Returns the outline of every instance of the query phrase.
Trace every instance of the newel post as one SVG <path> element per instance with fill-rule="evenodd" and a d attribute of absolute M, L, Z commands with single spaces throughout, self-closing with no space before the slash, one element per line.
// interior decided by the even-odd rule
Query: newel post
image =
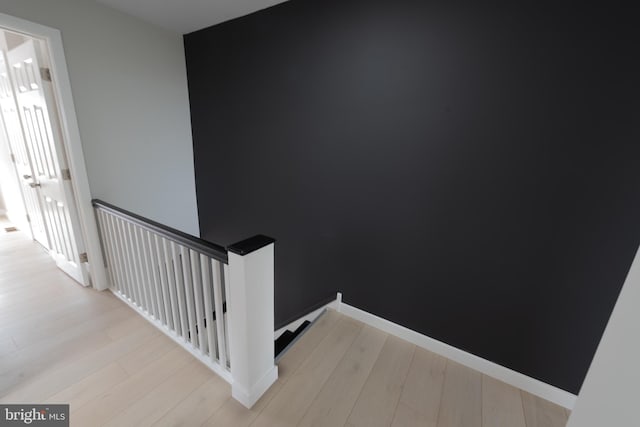
<path fill-rule="evenodd" d="M 278 378 L 278 371 L 274 361 L 274 240 L 261 234 L 232 245 L 228 247 L 229 282 L 228 309 L 227 314 L 229 333 L 230 370 L 233 378 L 232 389 L 232 396 L 249 409 Z"/>

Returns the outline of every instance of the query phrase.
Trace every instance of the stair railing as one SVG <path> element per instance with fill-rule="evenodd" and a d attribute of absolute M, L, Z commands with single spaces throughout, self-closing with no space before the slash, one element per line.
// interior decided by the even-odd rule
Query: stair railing
<path fill-rule="evenodd" d="M 225 248 L 163 225 L 100 200 L 93 200 L 110 284 L 110 291 L 232 385 L 232 396 L 249 409 L 277 379 L 277 367 L 274 362 L 274 239 L 260 235 L 242 241 Z"/>

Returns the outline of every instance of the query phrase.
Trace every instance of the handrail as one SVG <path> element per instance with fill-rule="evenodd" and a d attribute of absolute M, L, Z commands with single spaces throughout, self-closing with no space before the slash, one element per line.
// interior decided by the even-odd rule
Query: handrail
<path fill-rule="evenodd" d="M 111 291 L 190 353 L 231 384 L 231 395 L 249 409 L 277 379 L 277 367 L 274 362 L 274 239 L 263 235 L 257 235 L 231 245 L 225 248 L 163 225 L 95 198 L 93 204 L 104 251 L 104 264 L 107 269 Z"/>
<path fill-rule="evenodd" d="M 224 247 L 201 239 L 146 218 L 98 199 L 93 199 L 91 204 L 95 207 L 109 212 L 114 215 L 126 220 L 134 223 L 141 227 L 175 241 L 187 247 L 224 263 L 228 265 L 228 255 L 227 251 Z"/>

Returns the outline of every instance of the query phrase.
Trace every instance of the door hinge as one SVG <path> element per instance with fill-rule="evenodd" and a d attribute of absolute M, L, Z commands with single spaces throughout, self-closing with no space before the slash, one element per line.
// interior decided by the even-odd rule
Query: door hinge
<path fill-rule="evenodd" d="M 12 153 L 10 154 L 11 160 L 14 163 L 16 163 L 15 155 Z"/>
<path fill-rule="evenodd" d="M 47 68 L 41 67 L 40 69 L 41 79 L 45 81 L 50 82 L 52 81 L 51 72 L 49 68 Z"/>
<path fill-rule="evenodd" d="M 79 254 L 79 258 L 81 263 L 88 263 L 88 256 L 86 252 Z"/>
<path fill-rule="evenodd" d="M 28 222 L 30 223 L 31 222 L 30 215 L 28 214 L 26 214 L 27 223 Z"/>
<path fill-rule="evenodd" d="M 69 169 L 62 169 L 61 171 L 61 175 L 63 180 L 71 180 L 71 176 L 70 171 Z"/>

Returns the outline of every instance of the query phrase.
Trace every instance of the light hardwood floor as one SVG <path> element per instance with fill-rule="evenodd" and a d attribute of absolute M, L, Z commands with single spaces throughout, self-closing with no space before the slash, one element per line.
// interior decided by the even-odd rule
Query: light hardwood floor
<path fill-rule="evenodd" d="M 335 312 L 326 313 L 279 361 L 279 380 L 250 411 L 230 398 L 230 386 L 206 368 L 109 293 L 82 288 L 58 270 L 41 247 L 30 241 L 20 232 L 4 233 L 0 229 L 0 403 L 70 403 L 72 426 L 283 426 L 317 426 L 544 427 L 564 427 L 568 414 L 564 409 L 526 393 Z"/>

